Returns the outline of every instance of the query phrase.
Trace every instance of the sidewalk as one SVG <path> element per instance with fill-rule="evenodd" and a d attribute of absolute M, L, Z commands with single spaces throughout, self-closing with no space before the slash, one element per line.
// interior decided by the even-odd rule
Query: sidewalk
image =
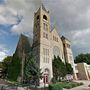
<path fill-rule="evenodd" d="M 81 86 L 80 86 L 70 89 L 63 89 L 66 90 L 90 90 L 90 87 L 87 86 L 90 84 L 90 81 L 85 80 L 81 80 L 79 81 L 74 81 L 77 82 L 81 82 L 85 84 Z"/>

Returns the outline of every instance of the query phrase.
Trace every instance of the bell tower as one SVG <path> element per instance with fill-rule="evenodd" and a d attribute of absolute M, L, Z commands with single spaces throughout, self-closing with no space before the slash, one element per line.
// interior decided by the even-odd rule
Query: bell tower
<path fill-rule="evenodd" d="M 33 42 L 35 43 L 37 40 L 38 44 L 43 42 L 40 41 L 40 38 L 42 41 L 43 37 L 47 39 L 47 41 L 51 39 L 48 37 L 50 32 L 50 20 L 49 11 L 46 10 L 43 4 L 42 5 L 38 10 L 38 11 L 34 13 L 34 22 L 33 35 Z"/>
<path fill-rule="evenodd" d="M 43 4 L 38 10 L 35 14 L 34 12 L 34 21 L 33 36 L 33 51 L 34 57 L 43 73 L 43 77 L 45 77 L 41 80 L 40 81 L 40 85 L 44 84 L 44 83 L 48 84 L 50 81 L 52 77 L 52 59 L 51 54 L 50 50 L 51 52 L 50 41 L 51 38 L 50 35 L 51 37 L 50 32 L 50 21 L 49 10 L 48 12 L 44 6 Z"/>

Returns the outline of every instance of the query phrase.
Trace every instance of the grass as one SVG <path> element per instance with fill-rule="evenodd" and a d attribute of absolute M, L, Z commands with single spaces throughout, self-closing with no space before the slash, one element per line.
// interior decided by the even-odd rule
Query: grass
<path fill-rule="evenodd" d="M 55 82 L 58 84 L 63 88 L 70 89 L 78 86 L 83 85 L 83 83 L 79 83 L 71 81 L 64 81 L 60 82 Z M 16 82 L 8 81 L 7 80 L 8 83 L 14 85 L 18 85 L 19 87 L 20 84 Z M 37 90 L 48 90 L 48 88 L 46 87 L 44 88 L 37 88 Z M 30 88 L 32 90 L 36 90 L 34 88 Z"/>
<path fill-rule="evenodd" d="M 82 85 L 83 85 L 83 83 L 79 83 L 71 81 L 72 82 L 68 81 L 64 81 L 62 82 L 58 82 L 60 85 L 61 86 L 64 88 L 69 89 Z"/>
<path fill-rule="evenodd" d="M 83 83 L 79 83 L 71 81 L 65 81 L 61 82 L 55 82 L 58 84 L 63 88 L 70 89 L 78 86 L 83 85 Z M 39 88 L 36 90 L 48 90 L 48 88 L 43 89 L 45 88 Z M 31 90 L 34 90 L 34 88 L 31 88 Z"/>

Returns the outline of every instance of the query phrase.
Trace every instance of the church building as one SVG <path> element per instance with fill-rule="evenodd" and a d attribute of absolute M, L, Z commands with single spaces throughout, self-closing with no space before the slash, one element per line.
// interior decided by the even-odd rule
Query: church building
<path fill-rule="evenodd" d="M 55 28 L 51 29 L 50 22 L 50 18 L 49 11 L 42 5 L 38 10 L 38 11 L 34 13 L 34 17 L 33 32 L 33 37 L 32 41 L 34 42 L 31 42 L 31 39 L 27 39 L 26 36 L 21 35 L 22 41 L 20 38 L 16 51 L 19 55 L 21 51 L 22 55 L 23 54 L 21 50 L 19 52 L 18 48 L 19 49 L 22 47 L 20 46 L 23 39 L 25 43 L 27 40 L 30 41 L 30 48 L 32 48 L 32 50 L 34 57 L 43 73 L 43 77 L 41 81 L 40 79 L 40 86 L 43 86 L 44 84 L 44 83 L 48 85 L 53 77 L 52 65 L 52 61 L 54 57 L 55 56 L 53 55 L 58 56 L 63 60 L 61 61 L 70 63 L 73 68 L 74 74 L 74 78 L 76 79 L 75 67 L 74 63 L 73 54 L 71 48 L 71 43 L 66 37 L 62 36 L 61 37 Z M 31 52 L 30 50 L 28 51 L 27 49 L 27 53 Z M 22 56 L 21 54 L 20 56 Z"/>

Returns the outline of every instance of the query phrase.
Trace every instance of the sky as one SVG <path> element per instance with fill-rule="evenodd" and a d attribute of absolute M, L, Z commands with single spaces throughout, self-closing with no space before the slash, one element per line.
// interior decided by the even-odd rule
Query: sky
<path fill-rule="evenodd" d="M 46 8 L 46 9 L 50 11 L 51 25 L 55 27 L 60 35 L 64 35 L 65 36 L 70 40 L 72 44 L 72 48 L 74 56 L 74 57 L 79 54 L 82 53 L 90 53 L 90 17 L 90 0 L 41 0 L 43 1 L 39 0 L 0 0 L 0 61 L 7 56 L 12 55 L 14 54 L 18 42 L 19 36 L 22 33 L 30 37 L 32 37 L 33 23 L 34 12 L 38 10 L 37 9 L 41 6 L 42 2 Z"/>

